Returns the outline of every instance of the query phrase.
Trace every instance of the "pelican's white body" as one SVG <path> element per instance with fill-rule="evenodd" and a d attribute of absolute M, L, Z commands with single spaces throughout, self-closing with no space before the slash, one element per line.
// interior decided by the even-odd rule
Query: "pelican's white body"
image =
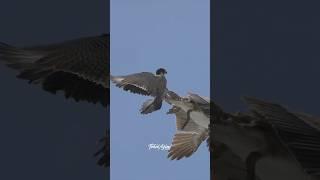
<path fill-rule="evenodd" d="M 210 121 L 210 120 L 204 113 L 196 111 L 192 111 L 190 114 L 190 118 L 196 123 L 200 126 L 207 129 L 209 125 Z"/>
<path fill-rule="evenodd" d="M 200 126 L 206 129 L 208 129 L 209 124 L 210 122 L 210 118 L 207 116 L 201 111 L 191 111 L 190 116 L 191 119 Z M 184 103 L 180 101 L 173 101 L 175 102 L 171 102 L 175 105 L 181 108 L 186 112 L 189 112 L 187 111 L 192 110 L 191 107 L 190 107 Z"/>

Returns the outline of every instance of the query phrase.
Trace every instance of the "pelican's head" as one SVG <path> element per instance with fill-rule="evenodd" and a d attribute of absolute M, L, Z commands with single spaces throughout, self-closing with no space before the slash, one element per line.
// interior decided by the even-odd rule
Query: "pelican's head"
<path fill-rule="evenodd" d="M 167 93 L 166 97 L 166 101 L 170 104 L 178 107 L 184 110 L 185 111 L 187 111 L 194 108 L 193 103 L 189 97 L 181 97 L 174 93 L 169 91 L 169 93 Z"/>
<path fill-rule="evenodd" d="M 179 95 L 172 91 L 168 91 L 165 95 L 165 98 L 166 102 L 172 105 L 174 105 L 181 108 L 181 105 L 182 107 L 185 103 L 189 103 L 190 99 L 189 98 L 181 97 Z"/>
<path fill-rule="evenodd" d="M 182 109 L 176 106 L 174 106 L 170 109 L 169 110 L 166 114 L 173 114 L 177 113 Z"/>

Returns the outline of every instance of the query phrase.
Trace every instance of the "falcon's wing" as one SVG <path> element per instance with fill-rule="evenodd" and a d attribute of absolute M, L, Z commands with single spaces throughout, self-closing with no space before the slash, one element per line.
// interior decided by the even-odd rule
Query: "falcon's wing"
<path fill-rule="evenodd" d="M 173 141 L 171 147 L 169 151 L 168 158 L 172 158 L 170 159 L 173 160 L 175 159 L 179 160 L 184 157 L 188 157 L 192 155 L 198 148 L 203 141 L 208 137 L 208 133 L 206 129 L 202 128 L 195 123 L 191 118 L 189 122 L 187 122 L 187 113 L 180 108 L 174 106 L 172 111 L 174 111 L 176 116 L 176 124 L 178 132 L 174 135 Z"/>
<path fill-rule="evenodd" d="M 127 91 L 129 91 L 133 93 L 150 96 L 156 96 L 158 92 L 159 89 L 163 89 L 166 88 L 166 82 L 165 78 L 160 78 L 149 72 L 140 72 L 142 73 L 137 73 L 129 75 L 123 76 L 111 76 L 111 81 L 116 84 L 117 87 L 122 88 Z"/>
<path fill-rule="evenodd" d="M 8 66 L 20 71 L 20 74 L 16 77 L 29 80 L 30 83 L 41 84 L 44 90 L 54 93 L 60 90 L 64 91 L 66 97 L 73 97 L 76 101 L 81 100 L 85 100 L 94 103 L 100 102 L 102 105 L 106 106 L 109 100 L 109 35 L 101 35 L 103 36 L 89 37 L 51 45 L 42 46 L 27 48 L 17 48 L 0 42 L 0 61 L 4 61 Z"/>
<path fill-rule="evenodd" d="M 265 120 L 271 124 L 277 133 L 278 136 L 283 143 L 288 149 L 295 157 L 300 163 L 302 167 L 307 173 L 315 175 L 320 175 L 320 130 L 306 123 L 303 119 L 288 111 L 280 105 L 267 102 L 253 98 L 246 97 L 244 98 L 246 102 L 249 106 L 251 110 L 263 116 Z"/>

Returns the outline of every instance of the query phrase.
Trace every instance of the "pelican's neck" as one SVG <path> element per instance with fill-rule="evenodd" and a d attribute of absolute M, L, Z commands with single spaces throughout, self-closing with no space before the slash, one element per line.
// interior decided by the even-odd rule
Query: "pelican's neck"
<path fill-rule="evenodd" d="M 186 112 L 187 112 L 192 109 L 192 108 L 188 106 L 183 103 L 178 103 L 176 106 L 180 107 L 182 109 Z"/>

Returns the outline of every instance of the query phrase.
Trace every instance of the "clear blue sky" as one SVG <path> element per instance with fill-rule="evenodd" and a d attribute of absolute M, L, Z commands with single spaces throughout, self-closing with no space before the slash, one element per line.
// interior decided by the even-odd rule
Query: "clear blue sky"
<path fill-rule="evenodd" d="M 209 0 L 198 1 L 194 0 L 164 0 L 160 1 L 152 0 L 117 0 L 111 2 L 111 73 L 116 76 L 145 71 L 153 72 L 160 67 L 164 67 L 167 71 L 168 88 L 182 95 L 186 95 L 188 91 L 194 92 L 209 97 L 209 82 L 210 78 L 209 63 Z M 167 151 L 151 151 L 146 148 L 149 143 L 170 144 L 175 131 L 175 121 L 174 116 L 165 114 L 170 107 L 166 104 L 158 111 L 148 115 L 139 114 L 140 105 L 149 97 L 128 93 L 112 85 L 111 92 L 111 180 L 124 180 L 128 179 L 139 180 L 147 179 L 158 180 L 180 180 L 209 179 L 209 154 L 205 142 L 192 157 L 178 161 L 172 161 L 166 158 Z"/>

